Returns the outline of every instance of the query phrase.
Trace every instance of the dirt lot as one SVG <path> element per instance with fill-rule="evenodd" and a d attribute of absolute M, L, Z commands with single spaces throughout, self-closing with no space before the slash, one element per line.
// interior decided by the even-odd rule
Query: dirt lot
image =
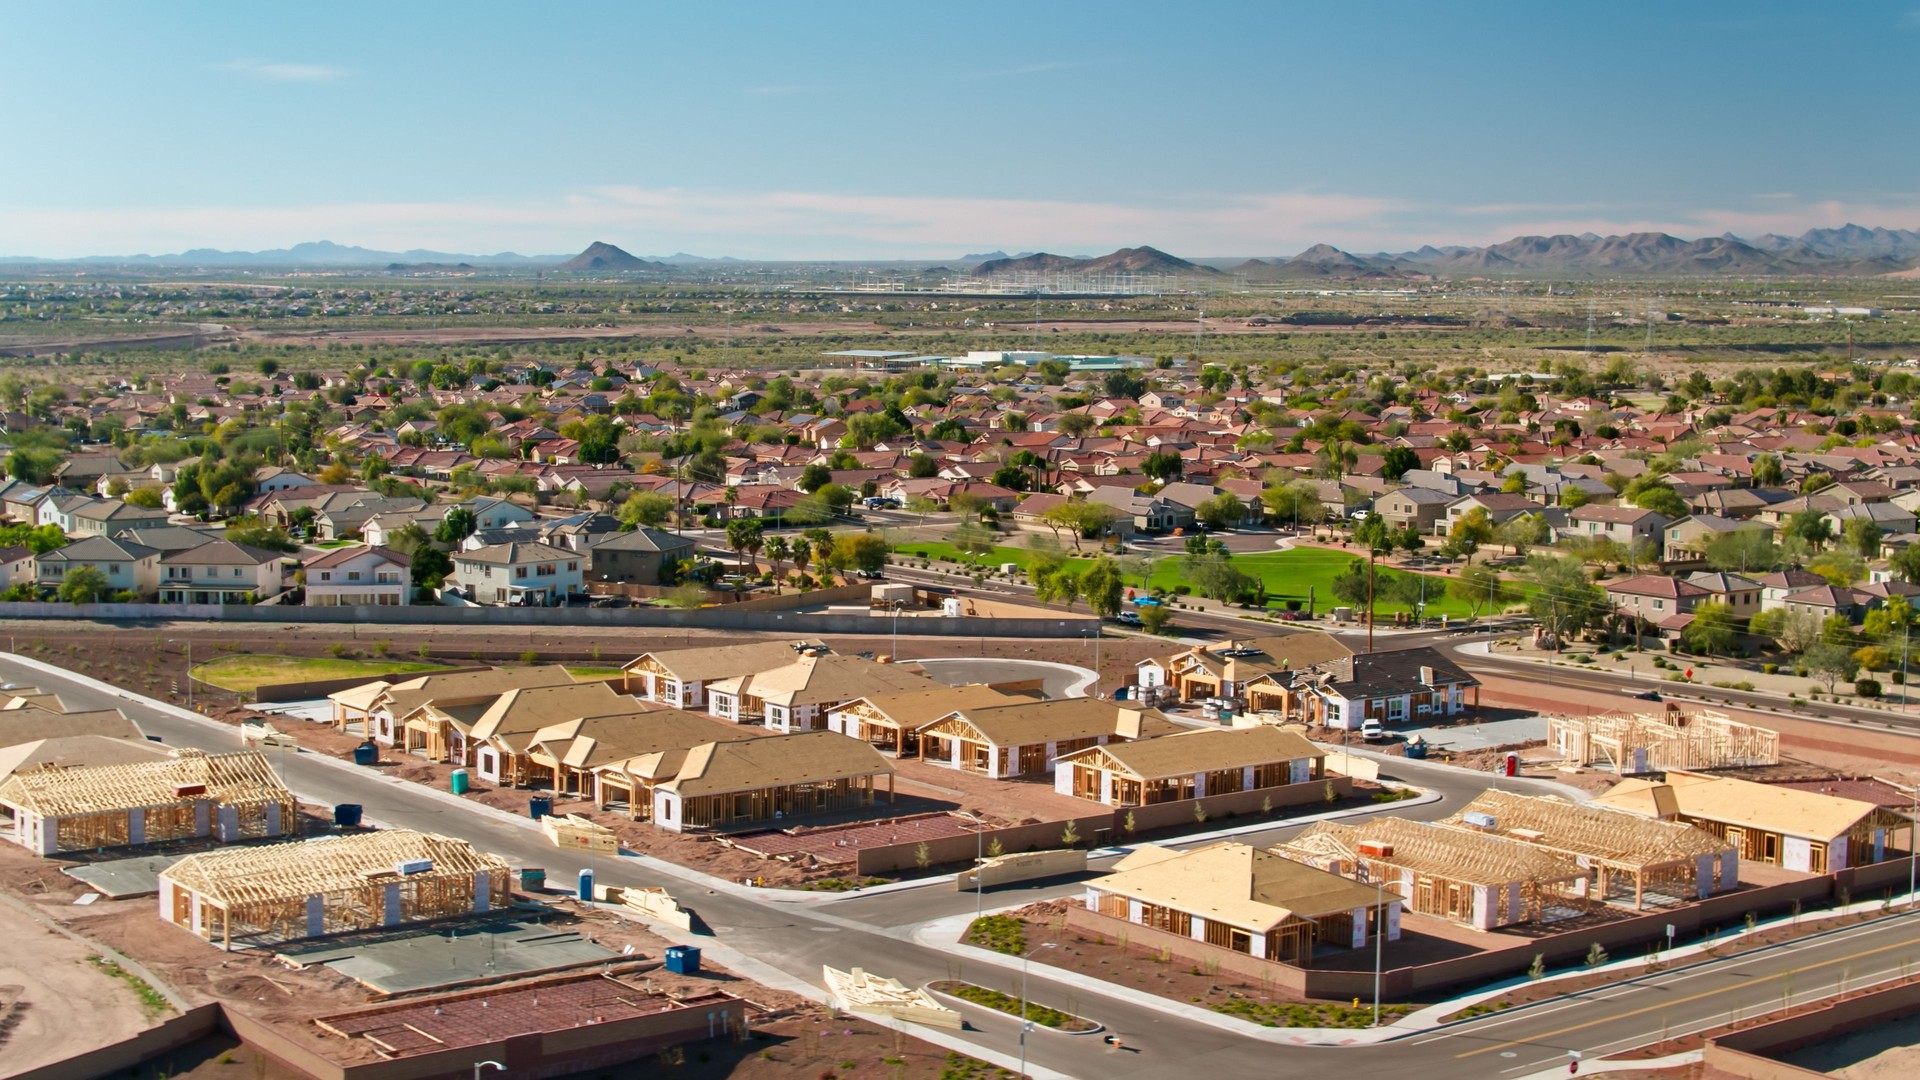
<path fill-rule="evenodd" d="M 8 944 L 0 953 L 0 1017 L 12 1020 L 0 1025 L 0 1076 L 18 1073 L 130 1037 L 151 1025 L 160 1014 L 147 1008 L 129 984 L 89 962 L 98 952 L 57 932 L 10 905 L 0 903 L 0 935 Z"/>

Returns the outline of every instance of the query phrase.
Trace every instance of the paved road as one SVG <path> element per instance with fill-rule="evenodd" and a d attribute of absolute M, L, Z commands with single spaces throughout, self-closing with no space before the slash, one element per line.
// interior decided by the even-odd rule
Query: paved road
<path fill-rule="evenodd" d="M 1152 1077 L 1163 1080 L 1168 1067 L 1223 1077 L 1317 1077 L 1334 1068 L 1354 1077 L 1421 1075 L 1451 1078 L 1511 1076 L 1563 1060 L 1566 1048 L 1594 1051 L 1634 1044 L 1684 1024 L 1717 1023 L 1734 1010 L 1748 1015 L 1778 1003 L 1789 983 L 1798 1000 L 1845 976 L 1852 985 L 1920 959 L 1920 921 L 1905 919 L 1792 950 L 1723 962 L 1709 972 L 1669 974 L 1566 1002 L 1475 1021 L 1439 1036 L 1425 1035 L 1372 1047 L 1330 1048 L 1280 1047 L 1146 1007 L 1090 995 L 1037 969 L 1031 976 L 1033 998 L 1080 1007 L 1144 1052 L 1115 1054 L 1092 1040 L 1037 1034 L 1028 1044 L 1033 1063 L 1072 1077 Z M 913 983 L 951 977 L 959 961 L 909 940 L 910 929 L 966 900 L 937 888 L 817 906 L 780 902 L 768 897 L 690 889 L 685 878 L 642 859 L 597 866 L 602 881 L 623 885 L 661 884 L 675 890 L 730 947 L 816 986 L 820 964 L 857 964 Z M 361 803 L 370 817 L 391 825 L 427 829 L 468 840 L 519 864 L 571 869 L 532 827 L 456 804 L 418 786 L 300 754 L 277 761 L 290 786 L 308 801 Z M 225 750 L 236 744 L 230 731 L 180 717 L 0 658 L 0 677 L 57 691 L 75 709 L 121 707 L 170 745 Z M 969 1009 L 975 1029 L 962 1037 L 986 1051 L 1010 1055 L 1017 1044 L 1012 1018 Z M 1018 974 L 976 963 L 965 967 L 968 980 L 1014 992 Z M 1448 801 L 1419 811 L 1441 813 L 1473 787 L 1477 777 L 1452 773 Z M 1021 897 L 1010 892 L 995 894 L 1002 904 Z M 1414 762 L 1395 766 L 1412 774 Z"/>

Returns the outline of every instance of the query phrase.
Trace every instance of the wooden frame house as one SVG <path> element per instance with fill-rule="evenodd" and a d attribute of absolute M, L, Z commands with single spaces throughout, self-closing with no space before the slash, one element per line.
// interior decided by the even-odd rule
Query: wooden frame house
<path fill-rule="evenodd" d="M 809 655 L 791 658 L 779 667 L 712 681 L 705 686 L 709 714 L 734 723 L 757 724 L 784 733 L 818 730 L 826 727 L 826 714 L 835 706 L 870 694 L 948 690 L 947 686 L 925 675 L 917 665 L 884 664 L 857 657 L 832 655 Z"/>
<path fill-rule="evenodd" d="M 778 642 L 755 642 L 740 644 L 645 652 L 623 666 L 623 691 L 644 700 L 693 711 L 706 705 L 706 686 L 713 682 L 773 669 L 793 661 L 800 646 Z M 816 643 L 801 642 L 808 649 L 825 649 Z"/>
<path fill-rule="evenodd" d="M 1494 790 L 1484 792 L 1439 825 L 1505 839 L 1573 858 L 1591 870 L 1592 882 L 1586 897 L 1601 903 L 1625 902 L 1630 894 L 1632 909 L 1644 911 L 1649 893 L 1670 898 L 1670 902 L 1703 898 L 1737 886 L 1738 858 L 1733 846 L 1695 827 L 1675 822 L 1651 820 L 1601 806 L 1576 804 L 1552 797 L 1532 797 Z"/>
<path fill-rule="evenodd" d="M 638 715 L 646 707 L 616 690 L 605 681 L 512 689 L 498 695 L 472 724 L 470 736 L 474 771 L 481 779 L 515 788 L 555 782 L 559 762 L 549 759 L 537 759 L 531 754 L 536 735 L 556 725 L 590 716 L 605 717 L 623 713 Z"/>
<path fill-rule="evenodd" d="M 1401 818 L 1381 817 L 1350 825 L 1327 821 L 1315 823 L 1290 841 L 1270 849 L 1277 854 L 1359 882 L 1384 882 L 1388 890 L 1400 896 L 1408 911 L 1484 930 L 1541 920 L 1550 905 L 1584 894 L 1588 874 L 1573 857 L 1469 832 Z"/>
<path fill-rule="evenodd" d="M 215 754 L 181 749 L 162 760 L 17 773 L 0 786 L 0 805 L 12 813 L 12 829 L 7 838 L 43 856 L 108 847 L 134 846 L 195 837 L 214 837 L 223 842 L 282 835 L 295 830 L 296 800 L 258 750 Z"/>
<path fill-rule="evenodd" d="M 1829 873 L 1884 859 L 1889 834 L 1908 826 L 1908 818 L 1874 803 L 1778 785 L 1669 769 L 1664 780 L 1626 779 L 1592 801 L 1597 805 L 1648 818 L 1687 823 L 1737 848 L 1740 858 L 1807 873 Z"/>
<path fill-rule="evenodd" d="M 161 872 L 159 879 L 160 918 L 230 950 L 236 938 L 290 941 L 480 913 L 507 907 L 512 900 L 509 864 L 462 841 L 438 835 L 396 830 L 318 838 L 300 842 L 231 849 L 188 856 Z"/>
<path fill-rule="evenodd" d="M 652 785 L 652 821 L 657 827 L 677 832 L 762 824 L 816 815 L 865 809 L 874 805 L 875 781 L 883 776 L 887 782 L 887 802 L 893 802 L 893 766 L 868 743 L 823 731 L 786 736 L 701 744 L 687 751 L 674 776 Z"/>
<path fill-rule="evenodd" d="M 943 686 L 937 689 L 871 694 L 850 700 L 827 711 L 827 730 L 865 741 L 898 757 L 916 753 L 919 746 L 918 728 L 955 712 L 1021 703 L 1032 699 L 1003 693 L 981 683 L 961 687 Z"/>

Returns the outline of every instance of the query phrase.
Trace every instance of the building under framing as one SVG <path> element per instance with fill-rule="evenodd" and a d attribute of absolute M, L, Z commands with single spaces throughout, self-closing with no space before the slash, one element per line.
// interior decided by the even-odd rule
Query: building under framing
<path fill-rule="evenodd" d="M 1276 962 L 1301 965 L 1309 964 L 1317 947 L 1358 948 L 1383 929 L 1389 942 L 1400 938 L 1400 897 L 1388 892 L 1382 900 L 1376 889 L 1243 844 L 1224 841 L 1186 852 L 1144 843 L 1116 864 L 1113 872 L 1086 884 L 1085 906 L 1101 915 Z"/>
<path fill-rule="evenodd" d="M 1055 764 L 1055 788 L 1058 793 L 1118 807 L 1142 806 L 1322 780 L 1324 752 L 1297 732 L 1264 725 L 1244 728 L 1190 730 L 1149 739 L 1090 747 L 1061 756 Z"/>
<path fill-rule="evenodd" d="M 1674 770 L 1666 773 L 1664 781 L 1628 778 L 1594 799 L 1594 804 L 1649 818 L 1687 823 L 1723 840 L 1738 850 L 1741 858 L 1808 873 L 1827 873 L 1883 859 L 1889 833 L 1908 824 L 1906 816 L 1871 802 L 1783 786 Z"/>
<path fill-rule="evenodd" d="M 1057 758 L 1077 750 L 1166 735 L 1185 730 L 1158 711 L 1092 698 L 1066 698 L 951 711 L 948 715 L 918 727 L 920 760 L 995 778 L 1052 774 Z"/>
<path fill-rule="evenodd" d="M 1557 798 L 1525 796 L 1496 790 L 1484 792 L 1439 825 L 1491 836 L 1573 858 L 1591 871 L 1593 879 L 1586 896 L 1603 903 L 1631 899 L 1633 910 L 1643 910 L 1649 892 L 1677 900 L 1697 899 L 1735 888 L 1738 877 L 1738 855 L 1733 846 L 1689 824 L 1641 818 L 1620 811 L 1568 802 Z"/>
<path fill-rule="evenodd" d="M 511 689 L 572 684 L 578 681 L 561 665 L 431 673 L 394 681 L 379 680 L 330 694 L 336 730 L 348 734 L 359 734 L 385 746 L 403 740 L 402 720 L 430 702 L 443 710 L 454 705 L 488 701 Z"/>
<path fill-rule="evenodd" d="M 777 667 L 711 681 L 705 686 L 709 715 L 736 723 L 757 724 L 785 733 L 825 729 L 828 710 L 869 694 L 949 690 L 949 686 L 927 676 L 918 665 L 880 663 L 859 657 L 829 655 L 800 655 Z"/>
<path fill-rule="evenodd" d="M 511 903 L 511 878 L 507 862 L 459 840 L 437 835 L 400 830 L 315 838 L 305 841 L 231 849 L 188 856 L 159 875 L 159 911 L 161 918 L 228 949 L 237 938 L 289 941 L 487 912 Z"/>
<path fill-rule="evenodd" d="M 1147 691 L 1164 686 L 1180 703 L 1211 699 L 1242 701 L 1250 697 L 1249 687 L 1278 674 L 1352 656 L 1353 650 L 1329 633 L 1305 632 L 1194 646 L 1167 659 L 1148 659 L 1136 665 L 1136 684 Z"/>
<path fill-rule="evenodd" d="M 89 767 L 38 770 L 16 774 L 0 786 L 0 807 L 12 813 L 13 827 L 7 838 L 41 855 L 138 845 L 212 835 L 223 842 L 284 835 L 295 830 L 296 800 L 258 750 L 215 754 L 182 749 L 158 760 Z"/>
<path fill-rule="evenodd" d="M 1778 732 L 1736 721 L 1721 712 L 1710 710 L 1685 712 L 1670 703 L 1663 715 L 1619 713 L 1577 717 L 1549 717 L 1547 742 L 1566 759 L 1579 767 L 1604 763 L 1621 777 L 1671 769 L 1736 767 L 1779 764 L 1779 739 Z"/>
<path fill-rule="evenodd" d="M 1519 923 L 1540 921 L 1548 904 L 1586 893 L 1587 872 L 1572 857 L 1492 837 L 1401 818 L 1379 817 L 1354 826 L 1325 821 L 1314 824 L 1289 842 L 1270 848 L 1273 853 L 1364 883 L 1384 881 L 1389 891 L 1401 896 L 1409 911 L 1485 930 Z"/>

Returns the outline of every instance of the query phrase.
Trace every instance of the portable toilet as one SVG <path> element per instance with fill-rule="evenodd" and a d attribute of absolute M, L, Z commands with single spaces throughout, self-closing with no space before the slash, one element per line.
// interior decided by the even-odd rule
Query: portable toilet
<path fill-rule="evenodd" d="M 451 792 L 456 795 L 462 795 L 467 794 L 470 788 L 470 777 L 467 769 L 461 768 L 452 771 L 450 785 Z"/>
<path fill-rule="evenodd" d="M 583 902 L 592 903 L 595 897 L 594 886 L 594 871 L 590 868 L 584 868 L 579 871 L 577 882 L 577 898 Z"/>

